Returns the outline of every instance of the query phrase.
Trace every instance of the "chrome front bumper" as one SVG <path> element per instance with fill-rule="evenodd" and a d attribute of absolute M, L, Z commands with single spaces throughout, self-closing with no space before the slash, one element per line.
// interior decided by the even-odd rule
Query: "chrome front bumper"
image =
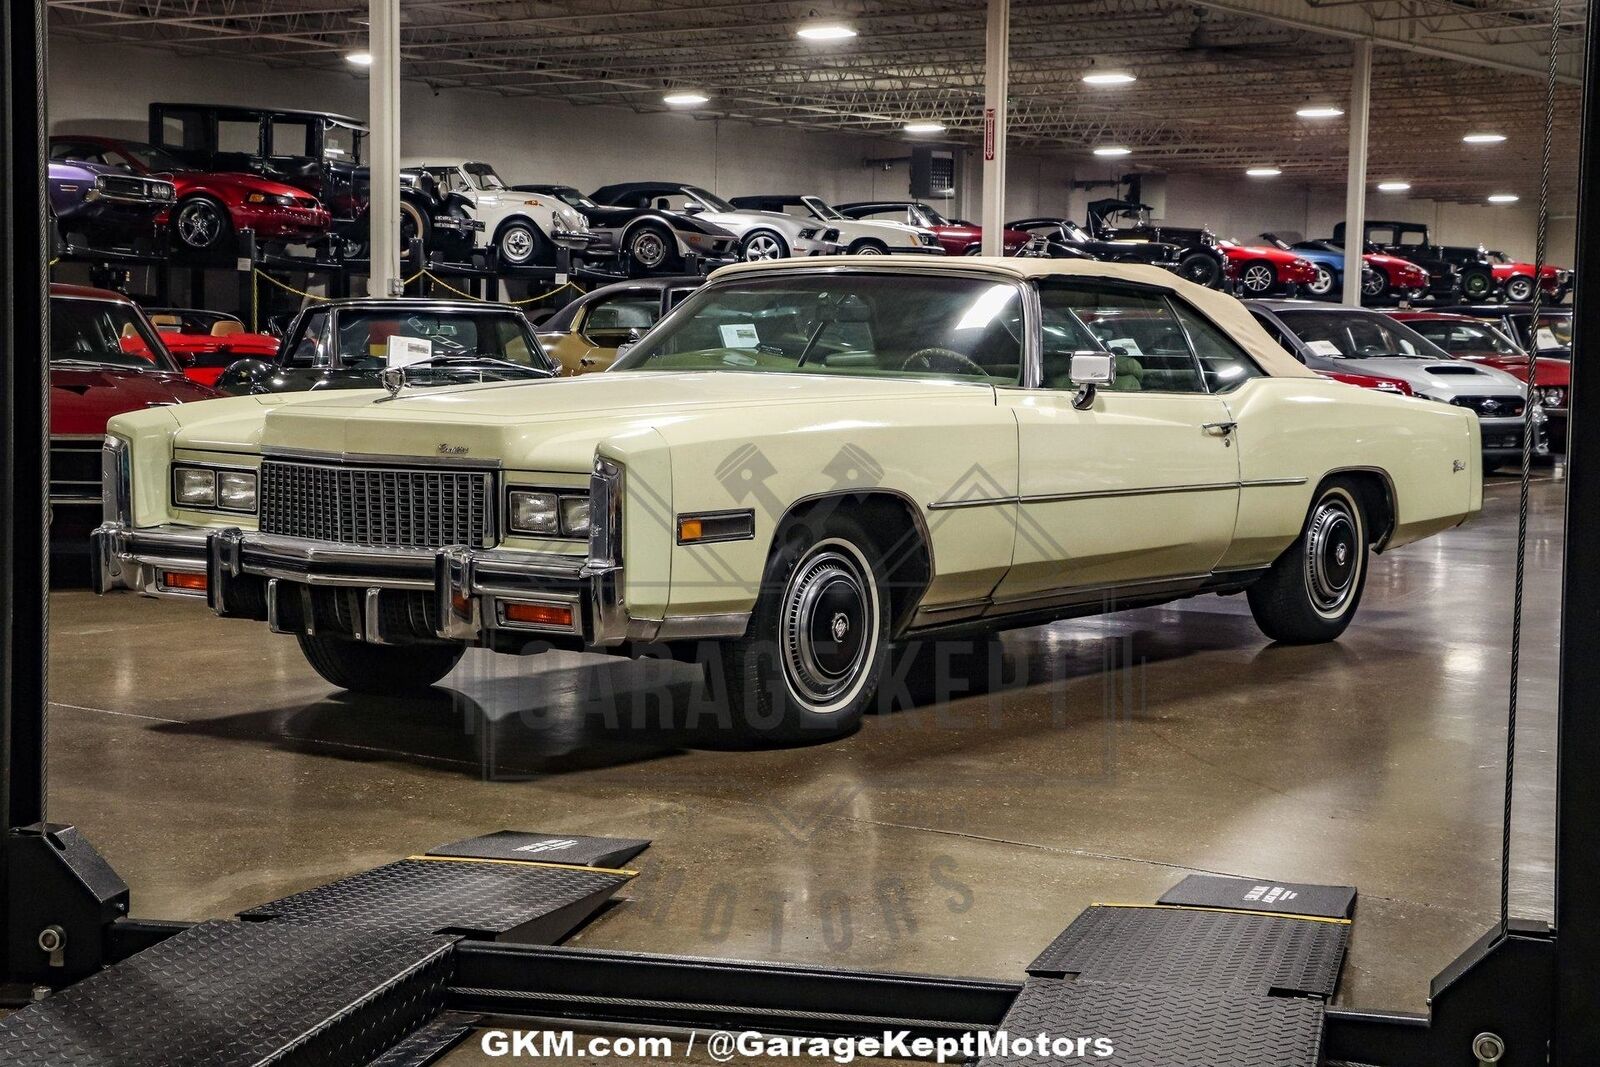
<path fill-rule="evenodd" d="M 92 533 L 96 593 L 128 588 L 151 596 L 204 599 L 218 616 L 266 620 L 278 632 L 313 633 L 332 619 L 341 635 L 378 644 L 433 639 L 490 644 L 499 632 L 564 638 L 586 647 L 603 648 L 658 639 L 662 622 L 630 619 L 623 602 L 621 565 L 595 564 L 581 556 L 502 549 L 383 549 L 315 542 L 230 528 L 207 532 L 170 526 L 135 529 L 111 521 Z M 568 623 L 511 621 L 506 614 L 512 605 L 530 605 L 567 613 Z M 385 626 L 398 617 L 408 622 L 402 633 Z"/>

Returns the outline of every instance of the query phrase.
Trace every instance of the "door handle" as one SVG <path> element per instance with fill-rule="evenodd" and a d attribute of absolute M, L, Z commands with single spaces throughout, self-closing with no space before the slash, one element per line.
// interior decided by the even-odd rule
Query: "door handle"
<path fill-rule="evenodd" d="M 1202 429 L 1209 435 L 1221 437 L 1225 437 L 1231 434 L 1237 425 L 1236 421 L 1222 421 L 1218 422 L 1211 422 L 1202 424 Z"/>

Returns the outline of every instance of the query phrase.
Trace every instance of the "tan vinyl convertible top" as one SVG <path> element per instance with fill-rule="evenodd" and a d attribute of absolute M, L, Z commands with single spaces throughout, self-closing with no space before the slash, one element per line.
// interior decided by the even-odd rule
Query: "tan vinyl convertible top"
<path fill-rule="evenodd" d="M 711 279 L 720 280 L 743 274 L 779 271 L 802 271 L 822 268 L 915 273 L 940 270 L 967 271 L 979 270 L 1020 280 L 1030 280 L 1045 277 L 1085 277 L 1134 282 L 1164 289 L 1184 298 L 1234 338 L 1269 375 L 1281 377 L 1318 377 L 1274 341 L 1236 297 L 1187 281 L 1162 268 L 1147 265 L 1024 257 L 917 257 L 913 263 L 890 258 L 834 255 L 733 264 L 714 271 Z"/>

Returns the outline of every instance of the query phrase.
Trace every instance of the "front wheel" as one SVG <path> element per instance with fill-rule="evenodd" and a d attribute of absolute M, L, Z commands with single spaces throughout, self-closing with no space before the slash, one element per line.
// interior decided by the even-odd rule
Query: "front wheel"
<path fill-rule="evenodd" d="M 464 653 L 464 646 L 451 644 L 375 645 L 335 636 L 299 635 L 298 640 L 302 652 L 313 669 L 324 679 L 335 686 L 359 693 L 382 695 L 416 694 L 427 690 L 452 670 Z"/>
<path fill-rule="evenodd" d="M 1362 295 L 1365 302 L 1376 303 L 1383 300 L 1388 294 L 1390 285 L 1387 275 L 1381 269 L 1373 269 L 1363 273 L 1362 288 Z"/>
<path fill-rule="evenodd" d="M 1301 535 L 1272 565 L 1266 574 L 1247 590 L 1248 601 L 1259 628 L 1272 640 L 1287 644 L 1309 644 L 1334 640 L 1344 631 L 1355 614 L 1364 586 L 1369 541 L 1364 518 L 1354 487 L 1346 481 L 1332 481 L 1322 489 L 1311 508 Z"/>
<path fill-rule="evenodd" d="M 1178 272 L 1181 277 L 1202 286 L 1215 288 L 1220 285 L 1223 275 L 1222 267 L 1215 257 L 1202 252 L 1194 252 L 1180 259 Z"/>
<path fill-rule="evenodd" d="M 888 255 L 887 247 L 883 242 L 869 239 L 864 239 L 857 242 L 848 249 L 848 254 L 857 255 Z"/>
<path fill-rule="evenodd" d="M 653 273 L 673 265 L 676 259 L 675 242 L 670 233 L 660 226 L 653 224 L 644 224 L 635 229 L 628 237 L 626 247 L 633 264 L 645 273 Z"/>
<path fill-rule="evenodd" d="M 221 246 L 232 228 L 227 210 L 218 202 L 203 196 L 196 196 L 179 206 L 173 218 L 173 227 L 179 240 L 184 247 L 192 251 L 207 251 Z"/>
<path fill-rule="evenodd" d="M 502 262 L 516 266 L 526 265 L 534 261 L 539 251 L 541 239 L 530 223 L 522 221 L 513 221 L 501 229 L 496 241 L 496 248 Z"/>
<path fill-rule="evenodd" d="M 402 199 L 399 208 L 400 219 L 399 242 L 400 257 L 404 261 L 409 259 L 412 239 L 420 240 L 422 259 L 426 259 L 432 235 L 431 221 L 418 205 Z"/>
<path fill-rule="evenodd" d="M 1246 264 L 1240 273 L 1240 286 L 1246 294 L 1255 298 L 1269 294 L 1277 284 L 1276 272 L 1272 266 L 1265 262 L 1257 261 Z"/>
<path fill-rule="evenodd" d="M 1505 283 L 1504 294 L 1508 302 L 1519 303 L 1525 303 L 1531 301 L 1534 293 L 1534 283 L 1531 277 L 1518 275 L 1511 278 Z"/>
<path fill-rule="evenodd" d="M 741 258 L 746 261 L 755 261 L 781 259 L 789 257 L 789 248 L 781 235 L 769 230 L 757 230 L 746 237 L 741 246 Z"/>
<path fill-rule="evenodd" d="M 736 730 L 771 741 L 788 742 L 831 739 L 855 731 L 875 693 L 889 652 L 889 605 L 882 562 L 871 538 L 853 518 L 833 513 L 811 527 L 803 521 L 781 534 L 745 635 L 719 648 L 716 664 Z"/>

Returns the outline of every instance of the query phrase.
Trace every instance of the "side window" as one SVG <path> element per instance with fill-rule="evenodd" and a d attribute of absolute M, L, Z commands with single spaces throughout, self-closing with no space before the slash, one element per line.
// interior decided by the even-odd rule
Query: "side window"
<path fill-rule="evenodd" d="M 1248 355 L 1231 337 L 1184 303 L 1174 299 L 1171 304 L 1188 337 L 1195 354 L 1199 360 L 1207 387 L 1213 393 L 1228 392 L 1243 384 L 1248 379 L 1262 376 L 1262 372 Z"/>
<path fill-rule="evenodd" d="M 644 331 L 653 326 L 660 313 L 660 296 L 654 292 L 623 293 L 597 302 L 589 308 L 584 320 L 581 332 L 591 343 L 611 347 L 628 342 L 632 330 Z"/>
<path fill-rule="evenodd" d="M 163 146 L 181 149 L 197 150 L 206 149 L 207 120 L 205 115 L 198 111 L 186 109 L 164 110 L 161 114 L 161 142 Z"/>
<path fill-rule="evenodd" d="M 258 121 L 218 120 L 217 151 L 227 153 L 235 153 L 253 156 L 260 155 L 260 125 Z"/>
<path fill-rule="evenodd" d="M 1071 282 L 1048 280 L 1039 285 L 1043 318 L 1042 385 L 1052 389 L 1071 389 L 1070 361 L 1074 351 L 1111 351 L 1116 375 L 1110 389 L 1123 392 L 1169 392 L 1202 393 L 1207 390 L 1182 326 L 1163 295 L 1119 287 L 1097 288 Z"/>
<path fill-rule="evenodd" d="M 288 358 L 288 365 L 294 367 L 305 367 L 326 366 L 329 362 L 324 341 L 328 315 L 324 312 L 318 312 L 311 316 L 300 339 Z"/>
<path fill-rule="evenodd" d="M 1259 314 L 1252 312 L 1253 316 L 1273 340 L 1288 353 L 1299 359 L 1302 359 L 1295 345 L 1275 322 Z"/>
<path fill-rule="evenodd" d="M 270 156 L 312 156 L 310 124 L 304 120 L 277 119 L 270 122 L 271 149 Z"/>

